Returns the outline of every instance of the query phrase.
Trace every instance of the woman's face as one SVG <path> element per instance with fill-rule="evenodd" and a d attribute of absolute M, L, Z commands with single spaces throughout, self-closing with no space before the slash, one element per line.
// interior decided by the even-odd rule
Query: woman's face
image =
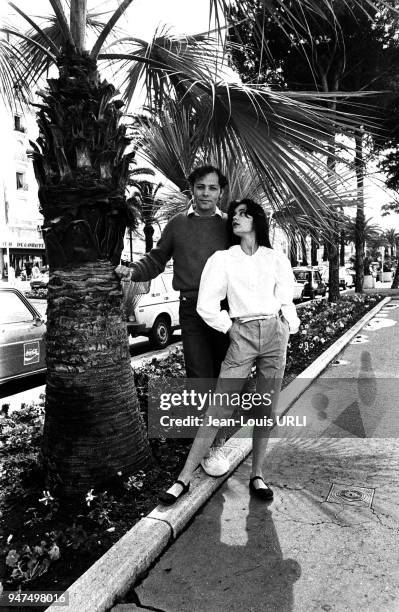
<path fill-rule="evenodd" d="M 240 204 L 235 208 L 234 213 L 232 220 L 232 225 L 233 233 L 237 236 L 242 237 L 242 236 L 254 233 L 254 226 L 253 217 L 247 214 L 247 204 Z"/>

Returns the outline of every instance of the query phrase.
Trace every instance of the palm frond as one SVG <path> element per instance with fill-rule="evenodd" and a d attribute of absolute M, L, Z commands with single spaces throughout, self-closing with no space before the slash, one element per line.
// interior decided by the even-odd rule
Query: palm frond
<path fill-rule="evenodd" d="M 127 72 L 122 85 L 126 102 L 130 103 L 141 82 L 145 86 L 148 105 L 160 108 L 166 97 L 177 95 L 182 99 L 183 95 L 194 103 L 198 96 L 197 84 L 204 80 L 208 82 L 215 80 L 216 76 L 223 77 L 223 67 L 226 67 L 226 60 L 221 49 L 216 45 L 214 40 L 203 34 L 188 36 L 179 36 L 169 35 L 165 29 L 157 32 L 151 42 L 136 38 L 124 38 L 113 43 L 112 47 L 123 45 L 124 49 L 123 53 L 111 53 L 108 49 L 106 54 L 100 54 L 98 59 L 120 60 L 121 64 L 118 71 Z"/>
<path fill-rule="evenodd" d="M 13 45 L 7 39 L 0 39 L 0 93 L 3 100 L 10 108 L 15 110 L 19 103 L 23 105 L 31 101 L 31 91 L 24 78 L 24 75 L 28 69 L 26 60 L 19 48 Z"/>
<path fill-rule="evenodd" d="M 326 198 L 321 193 L 317 183 L 322 182 L 334 200 L 334 181 L 338 184 L 342 182 L 339 176 L 335 175 L 333 182 L 328 176 L 322 154 L 326 155 L 333 131 L 339 125 L 345 130 L 355 121 L 354 117 L 341 114 L 338 119 L 332 114 L 296 97 L 295 93 L 284 93 L 269 91 L 259 88 L 248 88 L 224 85 L 214 86 L 211 100 L 204 95 L 202 101 L 203 132 L 202 141 L 207 137 L 215 139 L 216 143 L 224 143 L 226 153 L 235 159 L 244 157 L 249 166 L 256 168 L 258 176 L 262 179 L 265 191 L 278 207 L 278 199 L 294 198 L 305 212 L 311 206 L 316 210 L 323 211 Z"/>
<path fill-rule="evenodd" d="M 200 143 L 195 136 L 195 118 L 190 110 L 180 106 L 175 101 L 168 101 L 160 117 L 154 117 L 150 120 L 141 122 L 137 134 L 140 155 L 173 183 L 183 192 L 188 188 L 186 178 L 195 164 Z"/>
<path fill-rule="evenodd" d="M 57 18 L 57 22 L 59 26 L 64 42 L 69 44 L 73 49 L 75 46 L 74 42 L 68 22 L 66 17 L 60 0 L 49 0 L 50 3 Z"/>
<path fill-rule="evenodd" d="M 53 41 L 39 25 L 37 24 L 26 14 L 13 3 L 9 2 L 10 6 L 19 14 L 31 25 L 33 29 L 39 36 L 39 42 L 52 51 L 53 55 L 58 53 L 58 48 Z"/>
<path fill-rule="evenodd" d="M 41 25 L 28 16 L 24 17 L 33 27 L 24 34 L 20 32 L 13 26 L 1 29 L 9 37 L 0 41 L 2 51 L 0 76 L 3 93 L 3 99 L 8 99 L 8 104 L 13 103 L 12 96 L 19 96 L 19 102 L 25 103 L 32 100 L 32 94 L 34 89 L 47 74 L 51 66 L 55 64 L 65 45 L 65 39 L 57 17 L 53 16 L 39 16 L 35 18 Z M 98 18 L 97 14 L 87 13 L 87 27 L 91 30 L 97 32 L 103 30 L 104 22 Z M 15 4 L 10 3 L 13 9 Z M 13 94 L 13 88 L 17 87 Z M 19 14 L 19 9 L 15 8 Z M 8 94 L 4 95 L 7 90 Z"/>
<path fill-rule="evenodd" d="M 104 44 L 106 39 L 113 29 L 115 25 L 119 19 L 127 9 L 133 0 L 123 0 L 122 4 L 119 6 L 103 29 L 98 38 L 89 55 L 94 59 L 96 59 L 101 49 Z"/>

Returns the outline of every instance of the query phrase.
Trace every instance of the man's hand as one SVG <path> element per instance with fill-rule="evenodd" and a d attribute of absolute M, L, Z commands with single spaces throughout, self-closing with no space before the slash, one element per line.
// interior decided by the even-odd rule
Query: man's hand
<path fill-rule="evenodd" d="M 120 278 L 121 281 L 129 281 L 131 278 L 131 271 L 128 267 L 123 265 L 119 265 L 115 270 L 116 275 Z"/>

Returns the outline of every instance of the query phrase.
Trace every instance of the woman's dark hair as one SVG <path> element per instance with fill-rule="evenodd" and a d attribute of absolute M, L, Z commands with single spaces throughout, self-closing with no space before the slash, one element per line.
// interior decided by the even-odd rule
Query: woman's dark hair
<path fill-rule="evenodd" d="M 233 201 L 229 205 L 227 213 L 228 217 L 227 226 L 230 244 L 240 244 L 240 238 L 233 233 L 233 218 L 236 207 L 242 204 L 246 205 L 246 214 L 252 217 L 253 219 L 255 234 L 258 245 L 272 248 L 269 237 L 269 230 L 268 221 L 264 210 L 261 205 L 248 198 L 246 198 L 241 200 Z"/>
<path fill-rule="evenodd" d="M 220 169 L 212 165 L 204 165 L 194 169 L 191 173 L 187 178 L 191 188 L 193 188 L 195 182 L 198 180 L 211 173 L 217 173 L 220 188 L 222 189 L 228 184 L 227 178 L 223 174 Z"/>

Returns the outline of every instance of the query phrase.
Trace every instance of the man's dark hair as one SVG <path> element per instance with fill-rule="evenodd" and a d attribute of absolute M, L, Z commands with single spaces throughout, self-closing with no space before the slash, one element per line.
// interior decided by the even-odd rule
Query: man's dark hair
<path fill-rule="evenodd" d="M 272 248 L 269 237 L 269 226 L 265 211 L 262 206 L 251 199 L 247 198 L 242 200 L 232 201 L 229 206 L 227 213 L 228 217 L 227 224 L 227 228 L 230 240 L 230 244 L 240 244 L 240 237 L 233 234 L 233 217 L 236 209 L 239 205 L 244 204 L 246 205 L 246 214 L 252 217 L 253 219 L 255 234 L 258 245 Z"/>
<path fill-rule="evenodd" d="M 220 188 L 223 189 L 228 183 L 227 178 L 223 174 L 220 169 L 212 165 L 204 165 L 194 169 L 188 177 L 187 179 L 189 183 L 191 188 L 193 188 L 195 182 L 203 177 L 208 174 L 213 173 L 217 173 Z"/>

